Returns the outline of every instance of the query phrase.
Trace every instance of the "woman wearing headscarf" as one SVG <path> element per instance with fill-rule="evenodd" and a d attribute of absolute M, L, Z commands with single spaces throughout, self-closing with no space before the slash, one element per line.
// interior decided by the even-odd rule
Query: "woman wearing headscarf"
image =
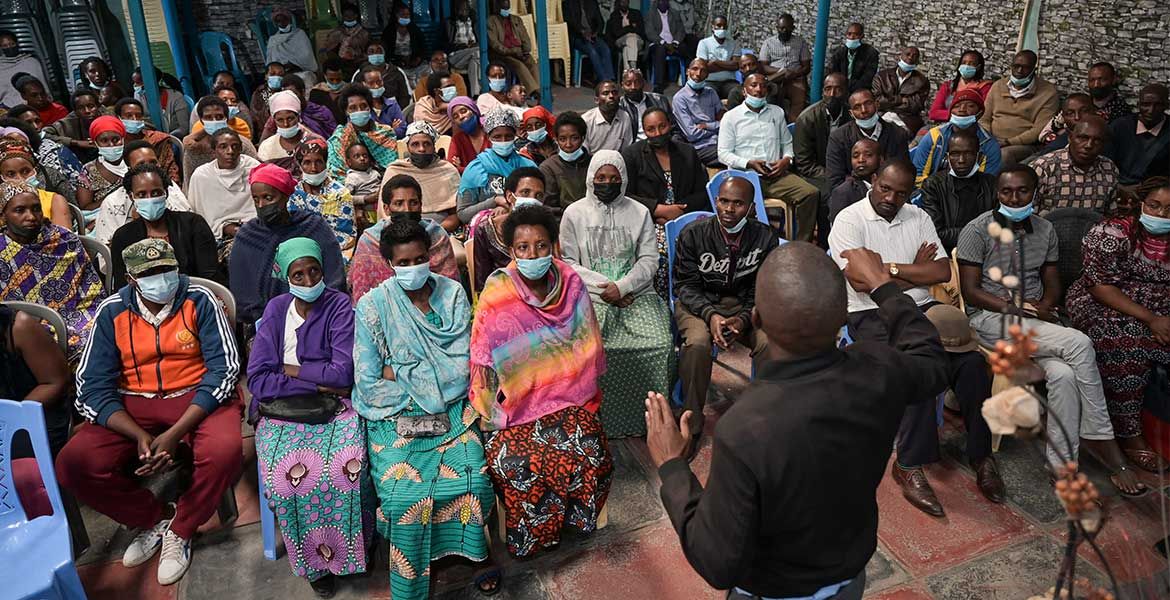
<path fill-rule="evenodd" d="M 521 155 L 531 160 L 539 166 L 545 159 L 557 153 L 558 149 L 553 135 L 556 119 L 548 110 L 541 106 L 535 106 L 523 112 L 521 124 L 523 147 L 518 151 Z"/>
<path fill-rule="evenodd" d="M 93 196 L 89 204 L 81 206 L 87 225 L 92 224 L 96 219 L 102 204 L 108 195 L 122 187 L 122 181 L 128 168 L 123 158 L 126 129 L 119 117 L 101 116 L 94 120 L 89 126 L 89 137 L 96 144 L 99 157 L 85 165 Z"/>
<path fill-rule="evenodd" d="M 318 66 L 312 44 L 307 34 L 303 29 L 296 27 L 292 13 L 285 8 L 279 7 L 273 10 L 273 20 L 278 30 L 269 37 L 265 54 L 266 63 L 279 63 L 283 65 L 295 65 L 298 69 L 312 73 L 317 71 Z"/>
<path fill-rule="evenodd" d="M 607 367 L 602 338 L 585 283 L 568 264 L 552 256 L 559 235 L 556 215 L 542 206 L 524 206 L 511 212 L 504 226 L 504 240 L 515 260 L 491 275 L 479 297 L 471 337 L 470 402 L 480 414 L 485 436 L 485 453 L 493 482 L 503 499 L 509 553 L 522 558 L 559 542 L 562 528 L 570 525 L 586 533 L 594 530 L 610 489 L 614 465 L 601 424 L 596 415 L 602 398 L 599 382 Z"/>
<path fill-rule="evenodd" d="M 653 221 L 647 207 L 625 195 L 629 178 L 621 154 L 611 150 L 600 150 L 593 155 L 588 169 L 585 198 L 566 207 L 561 220 L 561 248 L 563 256 L 586 284 L 602 334 L 608 368 L 600 383 L 605 399 L 600 412 L 601 421 L 608 438 L 645 435 L 644 403 L 647 390 L 667 395 L 674 385 L 675 355 L 671 329 L 671 315 L 664 301 L 654 290 L 654 277 L 658 267 L 658 253 Z"/>
<path fill-rule="evenodd" d="M 37 162 L 30 147 L 26 144 L 12 139 L 0 140 L 0 180 L 15 185 L 29 186 L 37 194 L 42 216 L 47 220 L 66 229 L 71 229 L 75 226 L 70 209 L 64 197 L 44 189 L 44 183 L 39 176 Z"/>
<path fill-rule="evenodd" d="M 408 175 L 418 182 L 422 190 L 422 216 L 440 223 L 449 232 L 453 232 L 461 225 L 455 212 L 457 195 L 461 179 L 458 169 L 437 154 L 436 143 L 439 138 L 438 132 L 427 123 L 416 121 L 407 128 L 406 136 L 408 155 L 399 159 L 387 167 L 383 179 L 383 183 L 398 175 Z"/>
<path fill-rule="evenodd" d="M 295 159 L 302 172 L 301 180 L 297 184 L 289 200 L 289 212 L 310 211 L 321 216 L 331 227 L 344 256 L 351 256 L 356 237 L 355 216 L 352 196 L 343 182 L 331 176 L 326 167 L 328 156 L 328 145 L 324 140 L 314 139 L 303 142 L 296 150 Z"/>
<path fill-rule="evenodd" d="M 393 128 L 382 124 L 373 119 L 373 99 L 369 89 L 362 84 L 352 84 L 345 87 L 340 94 L 339 103 L 347 116 L 347 123 L 337 129 L 329 139 L 329 155 L 328 170 L 333 177 L 344 180 L 347 168 L 345 157 L 350 146 L 357 143 L 365 145 L 378 169 L 384 169 L 398 158 L 396 137 Z"/>
<path fill-rule="evenodd" d="M 236 233 L 229 261 L 229 286 L 236 299 L 238 319 L 244 323 L 253 323 L 260 318 L 269 300 L 289 291 L 287 281 L 263 275 L 271 272 L 279 245 L 286 240 L 299 237 L 310 238 L 320 246 L 322 257 L 321 263 L 325 285 L 336 290 L 344 290 L 345 272 L 341 252 L 332 229 L 316 212 L 302 210 L 294 213 L 288 210 L 289 197 L 295 189 L 296 182 L 286 170 L 271 164 L 260 164 L 249 173 L 248 180 L 257 217 L 243 224 Z"/>
<path fill-rule="evenodd" d="M 66 147 L 39 134 L 42 129 L 39 113 L 31 107 L 22 104 L 14 107 L 7 112 L 11 120 L 7 125 L 9 132 L 0 137 L 18 137 L 32 149 L 39 169 L 44 176 L 45 189 L 61 194 L 69 204 L 78 204 L 89 201 L 92 193 L 89 189 L 89 182 L 82 164 L 73 152 Z M 10 130 L 16 128 L 20 133 Z"/>
<path fill-rule="evenodd" d="M 0 289 L 0 301 L 25 301 L 44 305 L 57 311 L 64 318 L 68 331 L 68 355 L 71 362 L 76 363 L 88 339 L 93 320 L 105 294 L 102 281 L 77 235 L 65 228 L 46 221 L 41 209 L 41 201 L 36 190 L 24 183 L 5 182 L 0 184 L 0 279 L 4 284 Z"/>
<path fill-rule="evenodd" d="M 452 125 L 451 140 L 446 159 L 462 174 L 470 163 L 482 152 L 487 150 L 491 147 L 491 143 L 481 123 L 481 112 L 475 101 L 467 97 L 457 97 L 449 103 L 447 109 Z"/>
<path fill-rule="evenodd" d="M 532 161 L 517 154 L 515 145 L 518 128 L 517 118 L 512 111 L 500 108 L 488 113 L 483 119 L 483 126 L 491 143 L 491 151 L 482 152 L 470 163 L 462 174 L 457 205 L 460 221 L 474 225 L 471 221 L 481 211 L 497 206 L 505 206 L 504 193 L 504 180 L 514 169 L 524 166 L 536 167 Z"/>
<path fill-rule="evenodd" d="M 308 579 L 314 591 L 324 598 L 333 593 L 336 577 L 365 572 L 373 535 L 375 496 L 366 459 L 366 426 L 351 406 L 350 394 L 354 381 L 354 310 L 347 294 L 324 285 L 321 247 L 312 239 L 297 237 L 286 240 L 277 247 L 273 275 L 287 282 L 289 291 L 268 301 L 251 347 L 246 380 L 253 399 L 249 417 L 255 425 L 256 448 L 268 506 L 279 519 L 292 574 Z M 294 405 L 307 409 L 299 416 L 286 410 Z"/>
<path fill-rule="evenodd" d="M 389 544 L 391 590 L 394 598 L 417 599 L 428 598 L 430 561 L 454 554 L 476 562 L 487 558 L 488 548 L 483 525 L 494 501 L 475 411 L 468 402 L 471 309 L 460 282 L 431 273 L 429 266 L 429 235 L 420 223 L 399 219 L 381 231 L 381 257 L 395 269 L 395 274 L 364 295 L 356 304 L 354 408 L 365 418 L 370 447 L 370 472 L 375 479 L 380 504 L 378 529 Z"/>
<path fill-rule="evenodd" d="M 295 152 L 302 143 L 309 140 L 323 140 L 323 138 L 315 133 L 300 121 L 301 103 L 293 91 L 281 91 L 271 95 L 269 101 L 270 112 L 276 123 L 277 134 L 262 140 L 257 150 L 259 161 L 275 164 L 290 171 L 295 179 L 301 176 L 300 164 L 295 157 Z"/>

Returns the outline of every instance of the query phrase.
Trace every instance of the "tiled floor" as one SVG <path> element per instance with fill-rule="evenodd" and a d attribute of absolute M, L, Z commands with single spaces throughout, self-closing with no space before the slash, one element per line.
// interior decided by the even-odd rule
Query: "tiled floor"
<path fill-rule="evenodd" d="M 1023 599 L 1052 587 L 1063 550 L 1063 515 L 1040 466 L 1040 452 L 1034 441 L 1005 439 L 998 456 L 1009 490 L 1009 503 L 995 506 L 981 498 L 962 457 L 963 434 L 949 417 L 943 431 L 943 462 L 929 468 L 928 475 L 948 514 L 939 520 L 910 508 L 888 476 L 877 491 L 880 510 L 879 547 L 867 568 L 867 598 L 884 600 Z M 657 496 L 658 482 L 642 440 L 621 440 L 612 444 L 617 470 L 609 502 L 609 526 L 591 536 L 569 535 L 559 548 L 520 563 L 509 559 L 497 541 L 493 551 L 506 572 L 503 592 L 496 597 L 508 600 L 642 599 L 713 600 L 725 595 L 707 585 L 688 565 Z M 237 487 L 240 518 L 232 529 L 222 530 L 210 522 L 197 542 L 192 569 L 180 584 L 166 589 L 155 584 L 154 561 L 129 571 L 117 561 L 128 540 L 125 532 L 91 511 L 84 512 L 93 546 L 80 560 L 82 577 L 91 598 L 217 600 L 236 599 L 306 600 L 314 597 L 307 583 L 291 576 L 286 559 L 268 562 L 262 556 L 253 467 Z M 1152 549 L 1161 536 L 1166 493 L 1153 493 L 1137 501 L 1107 497 L 1109 518 L 1099 543 L 1123 589 L 1122 598 L 1170 598 L 1168 561 Z M 449 600 L 480 598 L 470 585 L 476 566 L 452 560 L 434 567 L 433 597 Z M 337 598 L 389 598 L 385 556 L 381 556 L 371 576 L 342 580 Z M 1084 548 L 1076 572 L 1105 584 L 1100 560 Z M 742 380 L 717 366 L 714 385 L 731 396 L 745 384 Z M 747 356 L 742 351 L 720 354 L 737 370 L 748 372 Z M 710 467 L 709 444 L 692 465 L 702 481 Z M 1104 494 L 1114 493 L 1098 468 L 1088 469 Z M 709 425 L 719 416 L 711 411 Z"/>

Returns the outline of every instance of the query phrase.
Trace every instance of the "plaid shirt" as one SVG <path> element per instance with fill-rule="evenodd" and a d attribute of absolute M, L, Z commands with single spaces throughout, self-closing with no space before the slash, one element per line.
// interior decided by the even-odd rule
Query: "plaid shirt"
<path fill-rule="evenodd" d="M 1093 210 L 1104 214 L 1115 198 L 1119 173 L 1114 162 L 1104 156 L 1099 157 L 1094 165 L 1087 170 L 1073 165 L 1068 148 L 1064 148 L 1038 158 L 1032 165 L 1039 177 L 1036 208 L 1037 212 L 1043 215 L 1054 209 L 1071 207 Z"/>
<path fill-rule="evenodd" d="M 799 35 L 793 34 L 787 43 L 780 40 L 778 36 L 769 37 L 763 42 L 758 59 L 762 62 L 769 62 L 771 66 L 780 69 L 797 69 L 803 60 L 811 60 L 811 54 L 808 43 Z"/>

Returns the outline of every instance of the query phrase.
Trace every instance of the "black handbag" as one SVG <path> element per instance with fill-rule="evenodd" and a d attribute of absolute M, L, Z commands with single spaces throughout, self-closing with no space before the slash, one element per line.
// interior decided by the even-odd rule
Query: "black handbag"
<path fill-rule="evenodd" d="M 343 405 L 337 396 L 326 394 L 317 393 L 282 397 L 259 403 L 259 412 L 260 416 L 286 421 L 315 425 L 328 423 L 341 409 Z"/>
<path fill-rule="evenodd" d="M 1155 364 L 1152 369 L 1150 378 L 1145 392 L 1144 407 L 1163 422 L 1170 423 L 1170 372 L 1167 365 Z"/>

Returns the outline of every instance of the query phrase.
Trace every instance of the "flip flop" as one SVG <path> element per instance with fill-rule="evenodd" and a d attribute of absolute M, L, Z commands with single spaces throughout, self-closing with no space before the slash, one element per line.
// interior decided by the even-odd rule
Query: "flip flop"
<path fill-rule="evenodd" d="M 1118 483 L 1119 479 L 1118 478 L 1120 473 L 1129 470 L 1126 466 L 1121 466 L 1117 471 L 1109 476 L 1111 482 L 1121 495 L 1131 498 L 1136 498 L 1144 496 L 1150 492 L 1150 488 L 1140 481 L 1138 482 L 1139 490 L 1138 492 L 1127 492 Z"/>
<path fill-rule="evenodd" d="M 1150 449 L 1123 449 L 1123 452 L 1130 461 L 1140 468 L 1151 473 L 1159 474 L 1165 471 L 1167 467 L 1166 462 L 1156 453 Z"/>
<path fill-rule="evenodd" d="M 485 596 L 493 596 L 500 592 L 502 585 L 502 570 L 498 567 L 477 575 L 473 581 L 478 591 Z M 494 586 L 488 587 L 484 585 L 492 585 L 494 581 Z"/>

